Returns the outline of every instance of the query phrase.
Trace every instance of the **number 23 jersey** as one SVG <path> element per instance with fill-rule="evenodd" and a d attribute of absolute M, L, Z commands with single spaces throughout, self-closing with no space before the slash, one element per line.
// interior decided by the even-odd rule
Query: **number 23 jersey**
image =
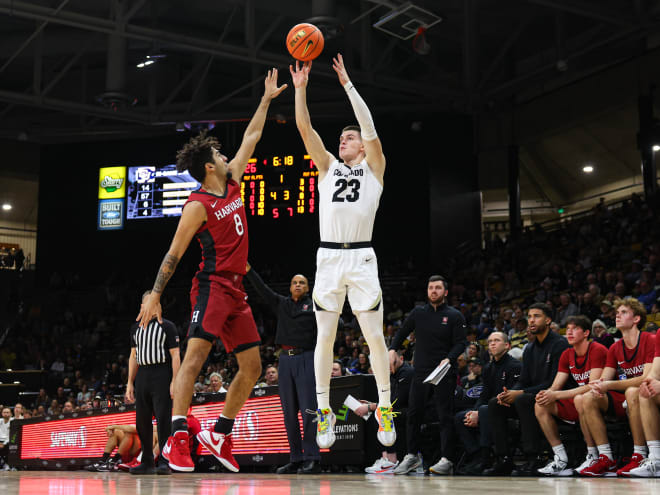
<path fill-rule="evenodd" d="M 320 233 L 320 240 L 326 242 L 362 242 L 371 241 L 374 221 L 383 187 L 370 169 L 365 159 L 355 166 L 351 167 L 337 160 L 332 162 L 325 177 L 318 185 L 320 200 L 319 211 Z"/>
<path fill-rule="evenodd" d="M 210 275 L 217 275 L 222 272 L 230 272 L 242 275 L 246 274 L 246 266 L 248 254 L 248 239 L 247 224 L 244 206 L 241 198 L 240 185 L 230 178 L 227 182 L 225 196 L 219 196 L 200 189 L 191 193 L 186 203 L 197 201 L 204 205 L 207 215 L 207 220 L 198 230 L 195 235 L 200 244 L 202 255 L 202 259 L 196 276 L 201 282 L 203 278 L 207 280 Z"/>

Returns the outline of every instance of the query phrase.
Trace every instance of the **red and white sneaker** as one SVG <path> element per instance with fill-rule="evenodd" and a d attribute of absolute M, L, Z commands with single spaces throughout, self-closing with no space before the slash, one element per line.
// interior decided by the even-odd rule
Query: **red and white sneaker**
<path fill-rule="evenodd" d="M 163 457 L 168 460 L 169 465 L 171 469 L 182 472 L 193 472 L 195 467 L 191 457 L 189 447 L 189 440 L 188 433 L 184 431 L 177 431 L 174 435 L 169 437 L 165 447 L 163 449 Z"/>
<path fill-rule="evenodd" d="M 631 476 L 630 472 L 631 470 L 639 467 L 642 461 L 646 458 L 640 454 L 635 453 L 629 460 L 630 461 L 621 468 L 617 470 L 616 474 L 620 477 L 629 477 Z"/>
<path fill-rule="evenodd" d="M 134 459 L 128 462 L 118 464 L 118 468 L 123 471 L 128 471 L 133 467 L 140 465 L 140 462 L 136 456 Z"/>
<path fill-rule="evenodd" d="M 226 435 L 210 430 L 203 430 L 195 436 L 201 444 L 206 448 L 221 462 L 224 467 L 233 472 L 239 472 L 239 466 L 232 454 L 232 438 L 230 433 Z"/>
<path fill-rule="evenodd" d="M 605 477 L 616 476 L 616 469 L 617 461 L 610 459 L 605 454 L 600 454 L 597 462 L 590 466 L 580 471 L 579 474 L 583 476 L 594 477 Z"/>

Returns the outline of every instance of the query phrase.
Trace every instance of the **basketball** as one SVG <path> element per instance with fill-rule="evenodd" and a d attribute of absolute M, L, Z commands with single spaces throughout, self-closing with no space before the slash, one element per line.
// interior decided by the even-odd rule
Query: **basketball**
<path fill-rule="evenodd" d="M 296 59 L 303 62 L 310 61 L 318 57 L 321 53 L 324 47 L 324 39 L 322 34 L 318 27 L 308 23 L 302 23 L 293 27 L 288 33 L 286 41 L 287 48 L 290 54 Z"/>

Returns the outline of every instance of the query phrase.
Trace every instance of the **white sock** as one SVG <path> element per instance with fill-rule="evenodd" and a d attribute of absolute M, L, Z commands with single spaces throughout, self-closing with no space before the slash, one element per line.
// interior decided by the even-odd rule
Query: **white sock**
<path fill-rule="evenodd" d="M 186 419 L 186 416 L 180 415 L 173 415 L 172 417 L 172 421 L 178 420 L 181 419 Z"/>
<path fill-rule="evenodd" d="M 638 454 L 646 458 L 648 454 L 648 449 L 646 445 L 641 445 L 643 446 L 638 445 L 634 445 L 634 454 Z"/>
<path fill-rule="evenodd" d="M 391 405 L 390 398 L 390 380 L 389 357 L 387 348 L 385 344 L 383 330 L 383 307 L 382 303 L 377 311 L 365 311 L 355 312 L 358 321 L 370 351 L 369 357 L 372 369 L 374 373 L 377 386 L 379 399 L 378 404 L 379 407 L 388 407 Z"/>
<path fill-rule="evenodd" d="M 609 443 L 601 445 L 596 446 L 598 451 L 600 455 L 605 455 L 611 460 L 613 460 L 613 455 L 611 447 Z"/>
<path fill-rule="evenodd" d="M 556 446 L 551 447 L 554 453 L 561 461 L 568 462 L 567 452 L 564 445 L 560 444 Z"/>
<path fill-rule="evenodd" d="M 650 456 L 653 456 L 656 460 L 660 460 L 660 440 L 654 440 L 656 441 L 649 440 L 651 441 L 647 441 Z"/>
<path fill-rule="evenodd" d="M 598 458 L 599 455 L 598 448 L 594 446 L 587 446 L 588 454 L 592 456 L 594 458 Z"/>
<path fill-rule="evenodd" d="M 327 311 L 315 311 L 318 331 L 314 355 L 314 364 L 318 409 L 330 409 L 329 395 L 333 358 L 333 345 L 336 338 L 339 313 Z"/>

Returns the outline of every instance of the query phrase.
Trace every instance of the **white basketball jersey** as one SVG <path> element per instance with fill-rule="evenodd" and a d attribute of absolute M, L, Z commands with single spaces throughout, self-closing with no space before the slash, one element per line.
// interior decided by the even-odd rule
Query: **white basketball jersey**
<path fill-rule="evenodd" d="M 320 240 L 326 242 L 360 242 L 371 241 L 375 216 L 378 206 L 383 187 L 371 171 L 365 159 L 357 165 L 350 167 L 336 160 L 331 164 L 327 173 L 323 180 L 318 183 L 320 200 L 319 207 L 320 233 Z"/>

